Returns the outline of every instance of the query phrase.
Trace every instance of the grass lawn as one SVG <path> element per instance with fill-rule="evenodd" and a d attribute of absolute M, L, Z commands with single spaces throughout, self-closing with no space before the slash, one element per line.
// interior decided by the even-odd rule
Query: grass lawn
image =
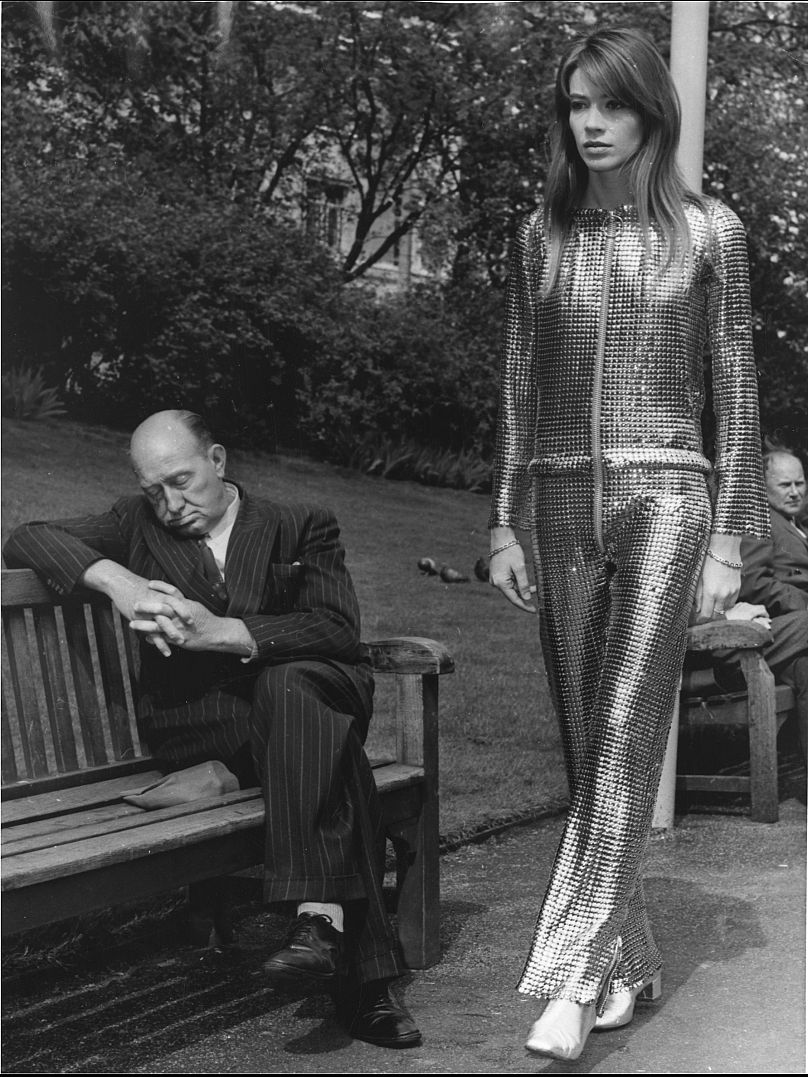
<path fill-rule="evenodd" d="M 280 500 L 303 500 L 329 505 L 337 513 L 363 615 L 363 639 L 405 634 L 427 636 L 443 641 L 455 656 L 457 672 L 441 679 L 441 831 L 444 835 L 462 833 L 566 795 L 566 783 L 557 729 L 544 675 L 535 619 L 510 608 L 493 589 L 473 578 L 475 560 L 487 552 L 487 497 L 372 478 L 305 459 L 236 452 L 230 454 L 228 472 L 251 492 Z M 116 497 L 135 488 L 126 457 L 127 438 L 123 434 L 69 422 L 30 423 L 5 420 L 3 432 L 2 536 L 27 519 L 58 518 L 106 509 Z M 426 556 L 464 572 L 471 582 L 448 584 L 419 572 L 417 560 Z M 391 731 L 384 718 L 386 686 L 381 680 L 377 689 L 377 723 L 373 743 L 381 747 Z"/>

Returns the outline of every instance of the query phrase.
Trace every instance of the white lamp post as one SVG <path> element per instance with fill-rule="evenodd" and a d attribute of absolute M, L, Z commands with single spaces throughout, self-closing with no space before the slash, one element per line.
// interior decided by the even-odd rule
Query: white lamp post
<path fill-rule="evenodd" d="M 682 112 L 682 125 L 678 156 L 678 162 L 688 186 L 697 193 L 701 193 L 705 119 L 709 8 L 709 0 L 673 0 L 672 7 L 670 71 L 680 99 Z M 653 828 L 663 830 L 672 828 L 674 823 L 677 747 L 679 724 L 679 702 L 677 696 L 652 824 Z"/>

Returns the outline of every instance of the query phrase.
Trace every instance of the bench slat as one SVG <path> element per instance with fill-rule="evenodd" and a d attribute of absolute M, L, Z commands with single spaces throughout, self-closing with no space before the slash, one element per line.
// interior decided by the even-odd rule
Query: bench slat
<path fill-rule="evenodd" d="M 2 615 L 12 692 L 16 707 L 19 741 L 27 775 L 36 776 L 47 774 L 49 769 L 34 679 L 35 675 L 32 663 L 25 614 L 22 609 L 4 610 Z"/>
<path fill-rule="evenodd" d="M 40 606 L 33 609 L 33 621 L 42 674 L 44 697 L 53 740 L 56 768 L 60 771 L 78 769 L 79 764 L 69 706 L 67 684 L 62 662 L 58 630 L 54 608 Z"/>
<path fill-rule="evenodd" d="M 133 792 L 159 780 L 163 774 L 158 769 L 141 773 L 35 795 L 7 802 L 3 808 L 3 822 L 6 827 L 21 821 L 31 821 L 105 805 L 119 800 L 124 793 Z"/>
<path fill-rule="evenodd" d="M 109 760 L 103 732 L 103 720 L 96 684 L 96 675 L 93 663 L 92 648 L 83 605 L 62 606 L 63 621 L 69 645 L 70 665 L 75 693 L 77 717 L 86 759 L 89 766 L 102 765 Z"/>
<path fill-rule="evenodd" d="M 9 826 L 5 824 L 0 835 L 3 855 L 8 855 L 19 842 L 47 835 L 50 841 L 58 841 L 59 832 L 74 829 L 79 826 L 104 822 L 120 816 L 142 814 L 144 810 L 120 800 L 119 802 L 91 808 L 85 811 L 77 811 L 64 816 L 54 816 L 28 821 L 21 821 Z"/>
<path fill-rule="evenodd" d="M 129 672 L 130 684 L 136 684 L 139 676 L 140 668 L 140 651 L 135 632 L 129 629 L 122 617 L 119 623 L 121 624 L 125 658 Z"/>
<path fill-rule="evenodd" d="M 123 653 L 124 668 L 121 668 L 122 651 L 116 633 L 115 614 L 110 606 L 98 607 L 91 609 L 101 670 L 101 676 L 107 710 L 107 721 L 112 741 L 113 759 L 126 759 L 140 753 L 135 750 L 125 682 L 126 657 Z"/>
<path fill-rule="evenodd" d="M 203 812 L 197 812 L 180 818 L 138 827 L 123 839 L 117 833 L 37 851 L 27 855 L 6 857 L 3 866 L 2 889 L 6 890 L 32 885 L 56 878 L 98 870 L 110 865 L 149 857 L 193 844 L 227 836 L 241 830 L 262 826 L 264 816 L 263 801 L 259 798 Z"/>
<path fill-rule="evenodd" d="M 57 876 L 39 884 L 4 890 L 3 895 L 2 931 L 5 936 L 126 902 L 133 902 L 210 878 L 212 869 L 221 876 L 244 870 L 261 862 L 263 853 L 263 826 L 251 827 L 219 837 L 180 845 L 160 854 L 149 851 L 145 858 L 136 858 L 74 875 Z"/>
<path fill-rule="evenodd" d="M 751 778 L 747 776 L 705 775 L 679 774 L 676 779 L 677 789 L 694 792 L 749 793 L 752 785 Z"/>
<path fill-rule="evenodd" d="M 16 754 L 13 749 L 10 715 L 7 699 L 8 678 L 7 667 L 4 663 L 3 683 L 0 698 L 1 733 L 4 749 L 2 753 L 2 781 L 4 785 L 18 781 L 19 773 L 17 769 Z"/>
<path fill-rule="evenodd" d="M 147 771 L 155 764 L 148 755 L 128 761 L 120 761 L 61 774 L 56 774 L 34 779 L 18 777 L 17 781 L 2 787 L 2 800 L 4 804 L 34 796 L 71 788 L 93 785 L 103 780 L 110 780 L 124 776 L 139 775 Z"/>
<path fill-rule="evenodd" d="M 187 803 L 159 809 L 145 810 L 125 803 L 106 820 L 87 821 L 82 813 L 76 817 L 76 825 L 56 827 L 45 834 L 28 834 L 28 827 L 12 829 L 21 831 L 19 838 L 3 845 L 3 870 L 13 857 L 45 849 L 51 849 L 98 837 L 112 837 L 140 827 L 154 825 L 227 806 L 261 797 L 260 789 L 252 788 L 207 798 L 201 798 Z M 132 808 L 128 813 L 123 808 Z"/>

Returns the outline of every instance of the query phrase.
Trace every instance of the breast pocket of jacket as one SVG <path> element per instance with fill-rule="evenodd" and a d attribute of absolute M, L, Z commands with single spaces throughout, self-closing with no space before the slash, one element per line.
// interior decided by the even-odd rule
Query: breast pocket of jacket
<path fill-rule="evenodd" d="M 305 568 L 302 564 L 272 564 L 270 568 L 268 583 L 268 605 L 272 612 L 289 612 L 295 608 L 300 589 L 304 578 Z"/>

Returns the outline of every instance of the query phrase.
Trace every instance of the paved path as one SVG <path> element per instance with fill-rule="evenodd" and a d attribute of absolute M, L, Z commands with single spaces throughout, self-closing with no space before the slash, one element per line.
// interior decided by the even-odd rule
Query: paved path
<path fill-rule="evenodd" d="M 435 968 L 409 976 L 403 993 L 425 1036 L 423 1047 L 394 1053 L 348 1039 L 333 1019 L 328 999 L 295 997 L 270 989 L 259 971 L 268 943 L 280 936 L 284 921 L 268 914 L 253 914 L 241 924 L 239 951 L 216 956 L 185 949 L 151 950 L 133 965 L 110 961 L 102 972 L 77 974 L 60 982 L 3 994 L 7 1014 L 4 1048 L 4 1072 L 279 1073 L 805 1073 L 804 1037 L 805 809 L 796 799 L 782 802 L 779 824 L 756 824 L 742 816 L 692 815 L 678 822 L 674 832 L 653 838 L 645 876 L 657 937 L 666 958 L 663 1001 L 641 1007 L 630 1029 L 591 1036 L 580 1062 L 568 1065 L 528 1057 L 521 1048 L 537 1004 L 512 990 L 530 941 L 533 920 L 560 832 L 560 819 L 514 830 L 502 838 L 443 857 L 443 961 Z"/>

